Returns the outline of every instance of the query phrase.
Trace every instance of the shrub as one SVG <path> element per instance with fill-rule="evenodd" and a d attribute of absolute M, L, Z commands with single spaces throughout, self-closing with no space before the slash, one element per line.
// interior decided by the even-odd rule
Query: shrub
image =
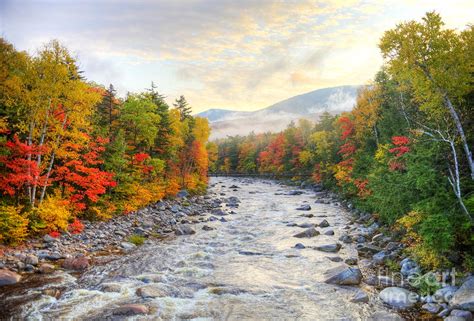
<path fill-rule="evenodd" d="M 0 205 L 0 242 L 6 244 L 16 244 L 23 241 L 27 235 L 28 219 L 24 217 L 20 214 L 20 208 L 14 206 L 10 206 Z"/>
<path fill-rule="evenodd" d="M 69 232 L 73 234 L 79 234 L 83 231 L 84 227 L 84 226 L 80 220 L 76 218 L 75 217 L 73 222 L 69 224 L 68 229 Z"/>
<path fill-rule="evenodd" d="M 68 226 L 68 222 L 71 214 L 68 208 L 68 202 L 61 198 L 57 195 L 53 195 L 46 198 L 42 203 L 35 211 L 40 220 L 44 222 L 46 226 L 47 231 L 66 230 Z"/>
<path fill-rule="evenodd" d="M 135 234 L 129 237 L 129 242 L 134 244 L 138 246 L 143 244 L 145 240 L 146 239 L 142 236 Z"/>

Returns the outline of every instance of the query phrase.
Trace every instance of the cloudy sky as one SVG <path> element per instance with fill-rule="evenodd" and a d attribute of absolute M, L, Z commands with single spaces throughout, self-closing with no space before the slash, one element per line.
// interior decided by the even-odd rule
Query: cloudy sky
<path fill-rule="evenodd" d="M 376 45 L 383 31 L 402 21 L 421 18 L 426 11 L 436 10 L 442 15 L 448 27 L 460 29 L 473 22 L 474 0 L 428 1 L 393 0 L 386 1 L 328 0 L 270 1 L 228 0 L 180 0 L 171 1 L 131 0 L 127 1 L 101 0 L 0 0 L 0 34 L 19 49 L 33 53 L 44 43 L 52 39 L 59 39 L 76 55 L 87 78 L 105 85 L 113 83 L 122 95 L 129 91 L 139 91 L 148 87 L 152 80 L 158 84 L 159 91 L 166 95 L 171 102 L 179 94 L 184 94 L 197 112 L 210 108 L 223 108 L 241 110 L 255 110 L 292 96 L 320 88 L 349 84 L 362 84 L 369 81 L 383 63 Z"/>

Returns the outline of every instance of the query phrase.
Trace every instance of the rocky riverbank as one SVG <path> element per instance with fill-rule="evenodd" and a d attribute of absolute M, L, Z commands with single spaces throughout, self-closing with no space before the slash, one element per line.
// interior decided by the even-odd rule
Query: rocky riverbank
<path fill-rule="evenodd" d="M 160 239 L 197 233 L 191 225 L 198 223 L 220 220 L 225 221 L 224 216 L 229 214 L 220 208 L 223 203 L 227 204 L 230 208 L 237 205 L 238 200 L 233 198 L 202 196 L 185 197 L 186 193 L 182 192 L 182 197 L 172 200 L 164 200 L 133 213 L 116 217 L 106 222 L 84 222 L 84 231 L 77 235 L 66 233 L 56 238 L 46 235 L 40 239 L 31 239 L 19 248 L 4 248 L 3 253 L 0 257 L 0 286 L 13 284 L 20 282 L 22 278 L 35 273 L 49 274 L 58 269 L 74 271 L 83 271 L 96 262 L 101 262 L 101 258 L 113 254 L 120 255 L 133 250 L 142 242 L 151 242 L 155 239 Z M 203 230 L 214 229 L 205 224 Z"/>
<path fill-rule="evenodd" d="M 339 238 L 340 243 L 329 245 L 327 249 L 317 249 L 329 252 L 336 252 L 345 244 L 355 244 L 359 257 L 346 259 L 343 265 L 327 272 L 326 283 L 345 285 L 350 284 L 354 285 L 363 283 L 375 287 L 379 292 L 378 296 L 382 302 L 396 311 L 402 316 L 411 319 L 462 321 L 473 321 L 474 303 L 474 277 L 472 273 L 456 274 L 455 270 L 437 271 L 423 271 L 413 259 L 405 256 L 403 244 L 390 234 L 390 230 L 378 222 L 373 215 L 358 210 L 349 202 L 342 200 L 336 194 L 321 190 L 321 186 L 311 186 L 320 197 L 315 203 L 332 204 L 337 203 L 345 207 L 352 216 L 350 223 L 343 227 L 344 232 Z M 368 302 L 368 295 L 362 289 L 353 296 L 353 302 Z M 314 231 L 314 226 L 295 237 L 320 234 Z M 331 257 L 333 261 L 344 261 L 337 257 Z M 300 242 L 297 247 L 305 247 Z M 381 316 L 381 321 L 389 316 Z M 398 319 L 394 315 L 389 318 Z M 302 207 L 298 210 L 308 210 Z"/>

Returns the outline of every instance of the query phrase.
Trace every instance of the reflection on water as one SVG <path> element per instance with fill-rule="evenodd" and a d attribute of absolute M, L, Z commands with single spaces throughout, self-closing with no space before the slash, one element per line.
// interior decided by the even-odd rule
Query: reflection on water
<path fill-rule="evenodd" d="M 292 247 L 300 241 L 307 246 L 326 244 L 337 240 L 347 219 L 342 209 L 335 205 L 313 203 L 316 196 L 307 190 L 302 196 L 276 195 L 291 189 L 274 182 L 255 179 L 212 178 L 210 193 L 226 193 L 225 197 L 236 196 L 241 200 L 239 208 L 232 208 L 237 213 L 226 216 L 227 222 L 206 222 L 217 229 L 209 231 L 201 231 L 202 223 L 193 227 L 198 231 L 195 235 L 180 237 L 143 246 L 130 254 L 100 266 L 94 266 L 78 279 L 64 274 L 63 286 L 67 288 L 59 299 L 41 294 L 41 290 L 36 289 L 29 291 L 37 293 L 36 299 L 24 305 L 18 315 L 21 319 L 40 320 L 102 320 L 109 310 L 123 303 L 138 303 L 147 305 L 151 311 L 147 314 L 127 318 L 142 320 L 365 320 L 374 310 L 383 308 L 374 303 L 364 304 L 349 302 L 357 288 L 328 285 L 323 282 L 323 273 L 328 269 L 338 265 L 326 258 L 332 256 L 349 257 L 357 254 L 351 245 L 345 245 L 338 254 L 330 254 L 306 248 L 301 251 Z M 323 234 L 310 239 L 298 239 L 291 236 L 303 230 L 298 226 L 288 227 L 289 223 L 318 223 L 324 218 L 330 222 L 330 227 L 319 229 Z M 294 210 L 305 202 L 312 205 L 312 210 L 308 212 Z M 326 229 L 334 229 L 335 236 L 323 235 Z M 241 187 L 234 192 L 228 187 L 235 184 Z M 311 218 L 300 216 L 311 212 L 315 216 Z"/>

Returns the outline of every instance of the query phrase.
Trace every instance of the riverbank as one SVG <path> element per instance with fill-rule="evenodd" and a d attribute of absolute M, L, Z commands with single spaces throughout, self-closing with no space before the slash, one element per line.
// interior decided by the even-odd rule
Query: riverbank
<path fill-rule="evenodd" d="M 419 319 L 423 299 L 393 301 L 394 294 L 401 294 L 408 298 L 399 279 L 392 277 L 391 270 L 381 269 L 389 262 L 396 264 L 403 259 L 403 245 L 382 232 L 383 228 L 370 215 L 351 209 L 351 205 L 340 200 L 335 194 L 310 186 L 292 189 L 270 181 L 237 179 L 225 179 L 225 185 L 217 179 L 210 187 L 209 195 L 160 202 L 130 215 L 117 217 L 107 222 L 87 223 L 81 235 L 64 235 L 52 241 L 49 237 L 28 242 L 24 248 L 8 252 L 2 258 L 4 266 L 22 276 L 18 283 L 0 287 L 0 298 L 9 314 L 17 316 L 20 305 L 41 315 L 57 310 L 65 313 L 63 305 L 79 305 L 81 310 L 74 315 L 84 317 L 84 300 L 99 300 L 97 310 L 86 316 L 106 317 L 115 313 L 160 314 L 166 319 L 166 300 L 180 300 L 179 305 L 188 304 L 188 300 L 204 300 L 201 304 L 212 305 L 223 300 L 222 295 L 238 296 L 242 293 L 258 297 L 260 292 L 273 296 L 291 280 L 291 289 L 284 297 L 296 296 L 293 287 L 297 284 L 305 284 L 305 288 L 314 284 L 318 299 L 306 296 L 307 289 L 297 295 L 305 308 L 303 313 L 325 319 L 318 300 L 325 302 L 325 313 L 346 315 L 334 305 L 335 300 L 353 312 L 375 320 L 401 320 L 394 311 L 399 311 L 407 319 Z M 446 314 L 463 313 L 444 302 L 435 302 L 433 297 L 429 308 L 444 307 Z M 409 260 L 396 269 L 417 269 Z M 144 246 L 137 246 L 129 241 L 143 238 Z M 268 302 L 267 313 L 274 313 L 274 302 Z M 381 302 L 395 309 L 391 312 L 382 309 Z M 295 302 L 286 302 L 285 309 L 293 310 Z M 235 309 L 235 297 L 231 298 L 230 309 Z M 201 315 L 195 311 L 184 315 Z M 240 283 L 248 278 L 250 283 Z M 338 294 L 332 299 L 333 290 Z M 190 295 L 190 285 L 194 293 Z"/>

